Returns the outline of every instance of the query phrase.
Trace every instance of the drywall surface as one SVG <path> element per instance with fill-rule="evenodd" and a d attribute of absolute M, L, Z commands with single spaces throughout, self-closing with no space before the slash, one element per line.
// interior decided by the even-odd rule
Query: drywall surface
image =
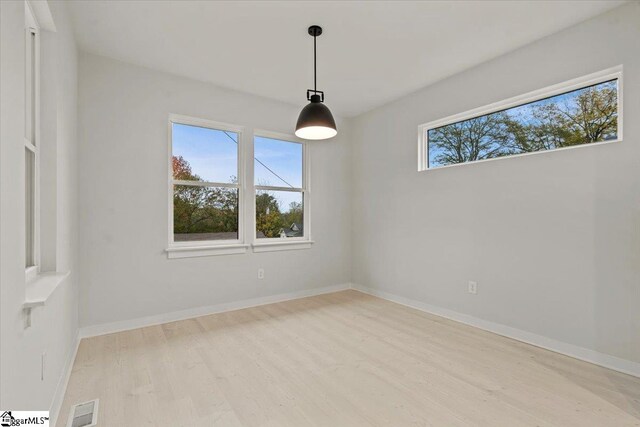
<path fill-rule="evenodd" d="M 348 283 L 351 276 L 350 251 L 350 148 L 347 143 L 348 126 L 339 120 L 340 135 L 334 139 L 310 143 L 311 232 L 314 243 L 310 249 L 262 253 L 252 253 L 168 260 L 165 251 L 168 244 L 168 120 L 171 113 L 245 126 L 245 132 L 257 129 L 291 134 L 304 99 L 305 88 L 301 88 L 301 106 L 297 107 L 89 54 L 82 54 L 79 67 L 80 169 L 80 221 L 82 278 L 80 320 L 83 327 L 140 318 L 213 305 Z M 257 268 L 265 268 L 265 279 L 257 279 Z M 250 228 L 252 219 L 247 218 L 243 224 Z"/>
<path fill-rule="evenodd" d="M 24 54 L 24 1 L 1 2 L 1 127 L 1 160 L 0 275 L 1 307 L 0 408 L 21 410 L 49 410 L 62 390 L 67 367 L 72 356 L 78 329 L 77 290 L 77 147 L 76 143 L 77 91 L 77 59 L 76 48 L 64 3 L 53 1 L 49 5 L 56 31 L 41 30 L 42 126 L 40 144 L 41 153 L 42 233 L 43 270 L 70 272 L 69 276 L 56 290 L 44 306 L 33 309 L 32 326 L 25 329 L 22 305 L 25 299 L 24 238 L 25 207 L 24 202 Z M 42 354 L 45 354 L 43 379 L 41 373 Z"/>
<path fill-rule="evenodd" d="M 352 224 L 353 281 L 359 285 L 547 337 L 640 363 L 640 80 L 640 3 L 633 2 L 447 79 L 356 118 L 352 124 L 354 198 Z M 618 65 L 624 65 L 624 142 L 552 152 L 421 172 L 417 172 L 417 133 L 418 125 Z M 478 282 L 477 296 L 467 293 L 468 280 Z"/>

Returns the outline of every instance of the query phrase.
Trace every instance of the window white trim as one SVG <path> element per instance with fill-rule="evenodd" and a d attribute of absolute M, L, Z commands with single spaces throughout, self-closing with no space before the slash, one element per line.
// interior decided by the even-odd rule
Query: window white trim
<path fill-rule="evenodd" d="M 31 175 L 32 191 L 29 202 L 25 199 L 25 203 L 29 203 L 33 225 L 27 225 L 25 216 L 25 268 L 25 280 L 32 280 L 40 271 L 40 147 L 41 143 L 40 124 L 40 29 L 29 2 L 25 2 L 25 27 L 24 31 L 25 43 L 25 90 L 24 95 L 25 99 L 24 122 L 24 148 L 33 155 L 33 170 Z M 27 227 L 31 227 L 31 242 L 27 243 L 26 239 Z M 25 160 L 24 168 L 28 167 Z"/>
<path fill-rule="evenodd" d="M 311 238 L 311 218 L 310 214 L 311 208 L 310 163 L 310 146 L 307 141 L 290 134 L 255 129 L 252 140 L 255 144 L 255 138 L 260 137 L 301 144 L 302 146 L 302 188 L 297 188 L 274 186 L 261 186 L 255 184 L 255 179 L 252 172 L 252 195 L 251 199 L 252 213 L 252 246 L 254 252 L 261 252 L 310 248 L 313 242 Z M 273 238 L 257 238 L 256 221 L 256 194 L 258 190 L 300 192 L 303 198 L 303 237 Z M 250 157 L 251 166 L 254 173 L 255 171 L 255 150 Z"/>
<path fill-rule="evenodd" d="M 249 245 L 245 244 L 217 244 L 215 245 L 210 245 L 190 246 L 180 247 L 174 246 L 166 249 L 167 255 L 169 259 L 180 258 L 185 258 L 205 256 L 239 254 L 246 253 Z"/>
<path fill-rule="evenodd" d="M 244 242 L 245 207 L 244 196 L 246 189 L 244 151 L 244 127 L 242 126 L 224 123 L 198 118 L 175 114 L 170 114 L 168 122 L 168 151 L 167 168 L 168 183 L 167 187 L 168 193 L 168 246 L 166 250 L 168 258 L 178 258 L 213 255 L 237 253 L 245 253 L 248 246 Z M 185 184 L 192 185 L 212 186 L 238 189 L 238 239 L 216 240 L 189 242 L 175 242 L 173 230 L 174 223 L 173 218 L 173 185 Z M 238 184 L 211 182 L 195 182 L 174 180 L 172 161 L 173 152 L 172 141 L 172 123 L 188 125 L 236 133 L 238 137 L 237 164 Z"/>
<path fill-rule="evenodd" d="M 28 281 L 26 285 L 25 300 L 22 307 L 26 309 L 45 305 L 48 300 L 57 288 L 70 274 L 70 272 L 48 272 L 46 273 L 42 273 Z"/>
<path fill-rule="evenodd" d="M 258 253 L 262 252 L 281 251 L 287 250 L 310 249 L 314 241 L 306 239 L 287 238 L 287 239 L 270 238 L 259 239 L 259 242 L 253 243 L 252 246 L 254 252 Z M 262 242 L 262 240 L 267 240 L 267 242 Z"/>
<path fill-rule="evenodd" d="M 25 297 L 22 306 L 24 317 L 23 319 L 25 328 L 30 327 L 32 322 L 32 309 L 45 305 L 51 296 L 70 274 L 70 272 L 66 272 L 60 273 L 56 272 L 38 273 L 30 275 L 27 268 L 27 274 L 28 278 L 26 282 L 25 291 Z"/>
<path fill-rule="evenodd" d="M 25 269 L 25 282 L 27 283 L 33 280 L 38 276 L 39 272 L 39 268 L 36 264 L 35 266 L 27 267 Z"/>
<path fill-rule="evenodd" d="M 418 129 L 418 171 L 428 171 L 458 166 L 467 165 L 511 158 L 552 152 L 619 142 L 623 141 L 623 65 L 611 68 L 537 90 L 501 101 L 420 125 Z M 618 128 L 617 139 L 612 140 L 541 151 L 531 152 L 469 162 L 459 163 L 429 168 L 428 159 L 428 143 L 427 134 L 428 130 L 515 107 L 572 91 L 614 79 L 617 79 L 618 91 L 617 101 L 618 115 Z"/>

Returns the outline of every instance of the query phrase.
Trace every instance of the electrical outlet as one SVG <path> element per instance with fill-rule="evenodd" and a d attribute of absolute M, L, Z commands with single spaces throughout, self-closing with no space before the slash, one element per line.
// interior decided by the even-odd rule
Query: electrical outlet
<path fill-rule="evenodd" d="M 471 294 L 477 294 L 477 283 L 473 281 L 469 281 L 468 284 L 468 292 Z"/>
<path fill-rule="evenodd" d="M 259 268 L 258 271 L 257 275 L 258 279 L 264 279 L 264 270 L 263 268 Z"/>

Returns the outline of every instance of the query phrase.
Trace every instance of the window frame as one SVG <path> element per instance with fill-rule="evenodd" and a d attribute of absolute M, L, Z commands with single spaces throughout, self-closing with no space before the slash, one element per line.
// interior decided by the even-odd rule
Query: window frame
<path fill-rule="evenodd" d="M 168 246 L 166 250 L 169 258 L 178 258 L 224 254 L 246 253 L 245 234 L 245 199 L 246 189 L 244 153 L 245 149 L 244 139 L 245 127 L 236 125 L 176 114 L 170 114 L 168 122 L 168 157 L 167 161 L 168 189 Z M 238 135 L 237 159 L 237 184 L 214 182 L 204 182 L 196 185 L 211 187 L 238 188 L 238 239 L 196 241 L 178 242 L 174 241 L 174 185 L 195 185 L 190 181 L 173 180 L 173 167 L 172 163 L 173 149 L 173 140 L 172 127 L 173 123 L 235 133 Z"/>
<path fill-rule="evenodd" d="M 25 248 L 25 280 L 30 283 L 40 272 L 41 259 L 40 248 L 40 147 L 41 143 L 40 124 L 40 68 L 41 64 L 40 51 L 40 30 L 34 15 L 28 2 L 25 5 L 25 26 L 24 30 L 25 40 L 25 90 L 24 95 L 25 99 L 24 110 L 24 148 L 30 152 L 33 157 L 32 169 L 30 178 L 32 182 L 29 207 L 31 225 L 27 225 L 27 205 L 26 182 L 25 183 L 25 245 L 27 245 L 27 227 L 31 228 L 31 241 Z M 26 155 L 25 158 L 25 172 L 24 176 L 26 180 Z"/>
<path fill-rule="evenodd" d="M 266 251 L 310 248 L 311 244 L 314 243 L 311 237 L 311 208 L 310 165 L 309 145 L 307 141 L 297 137 L 294 135 L 270 131 L 255 129 L 252 136 L 252 144 L 253 150 L 250 157 L 252 172 L 251 176 L 252 180 L 251 202 L 252 208 L 252 245 L 255 252 L 262 252 Z M 266 138 L 286 142 L 300 144 L 302 148 L 302 187 L 298 188 L 256 185 L 255 180 L 255 141 L 257 137 Z M 256 195 L 259 190 L 298 192 L 302 194 L 303 202 L 303 237 L 290 237 L 284 238 L 278 237 L 266 238 L 258 238 L 256 227 Z"/>
<path fill-rule="evenodd" d="M 518 157 L 607 144 L 623 141 L 623 65 L 614 67 L 563 82 L 487 105 L 423 124 L 418 126 L 418 172 L 430 171 L 491 161 L 508 159 Z M 428 131 L 437 128 L 520 106 L 608 81 L 617 80 L 617 118 L 618 130 L 616 139 L 572 146 L 517 154 L 506 156 L 452 164 L 429 168 Z"/>

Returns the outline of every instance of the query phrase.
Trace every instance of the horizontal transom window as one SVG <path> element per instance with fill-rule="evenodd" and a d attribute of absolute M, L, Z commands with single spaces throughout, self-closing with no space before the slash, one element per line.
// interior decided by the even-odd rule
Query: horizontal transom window
<path fill-rule="evenodd" d="M 621 72 L 591 76 L 463 114 L 421 126 L 420 133 L 420 170 L 546 151 L 611 141 L 621 140 L 621 94 L 620 88 Z"/>

